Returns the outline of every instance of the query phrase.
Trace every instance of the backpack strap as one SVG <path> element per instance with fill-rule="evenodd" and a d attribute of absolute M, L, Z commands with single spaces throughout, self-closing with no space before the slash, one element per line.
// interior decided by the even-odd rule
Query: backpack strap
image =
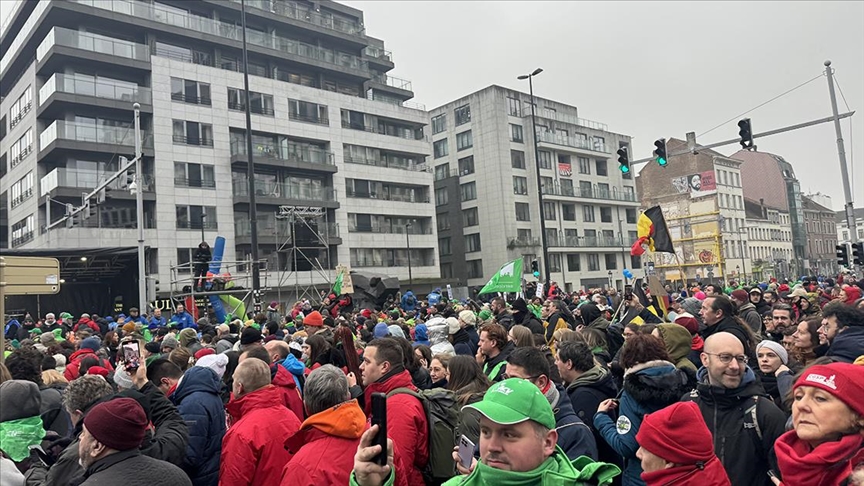
<path fill-rule="evenodd" d="M 744 410 L 744 428 L 752 430 L 755 434 L 754 443 L 759 451 L 762 447 L 761 442 L 763 438 L 762 431 L 758 421 L 758 410 L 759 396 L 754 394 L 753 399 L 753 404 Z"/>
<path fill-rule="evenodd" d="M 387 399 L 394 395 L 401 394 L 407 394 L 413 396 L 422 402 L 423 402 L 424 398 L 417 392 L 406 387 L 402 387 L 400 388 L 396 388 L 387 393 Z"/>

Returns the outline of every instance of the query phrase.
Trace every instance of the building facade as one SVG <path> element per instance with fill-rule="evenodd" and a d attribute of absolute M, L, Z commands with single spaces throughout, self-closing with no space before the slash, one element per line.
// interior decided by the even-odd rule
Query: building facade
<path fill-rule="evenodd" d="M 837 231 L 836 222 L 836 213 L 824 205 L 817 202 L 813 196 L 803 195 L 802 202 L 807 239 L 807 245 L 805 255 L 809 264 L 808 273 L 819 275 L 836 275 L 838 268 L 836 262 Z M 830 197 L 827 203 L 830 207 Z"/>
<path fill-rule="evenodd" d="M 836 218 L 837 238 L 838 244 L 849 243 L 856 243 L 864 240 L 864 208 L 854 208 L 853 213 L 855 224 L 854 231 L 849 231 L 845 210 L 836 212 Z"/>
<path fill-rule="evenodd" d="M 71 228 L 44 229 L 64 215 L 66 203 L 80 205 L 82 195 L 119 169 L 118 156 L 133 157 L 132 103 L 140 103 L 142 116 L 144 217 L 148 275 L 161 277 L 163 294 L 173 266 L 187 264 L 202 237 L 212 243 L 218 234 L 226 238 L 224 261 L 248 261 L 251 250 L 245 108 L 250 107 L 259 247 L 264 286 L 288 295 L 301 284 L 326 288 L 337 264 L 409 279 L 409 264 L 415 279 L 433 279 L 439 276 L 432 173 L 424 165 L 430 153 L 427 112 L 412 101 L 411 83 L 388 75 L 395 66 L 382 41 L 366 35 L 361 11 L 337 3 L 272 0 L 247 0 L 249 101 L 244 91 L 239 1 L 41 0 L 21 3 L 0 43 L 2 81 L 2 136 L 0 140 L 3 245 L 10 249 L 131 247 L 137 241 L 135 200 L 122 179 Z M 233 269 L 238 279 L 249 272 L 246 264 Z"/>
<path fill-rule="evenodd" d="M 767 206 L 762 201 L 754 201 L 745 198 L 746 225 L 748 233 L 750 256 L 750 268 L 754 278 L 763 281 L 773 278 L 789 278 L 791 269 L 789 263 L 792 259 L 793 251 L 790 224 L 790 218 L 788 212 Z"/>
<path fill-rule="evenodd" d="M 633 180 L 620 172 L 613 154 L 621 147 L 629 146 L 630 137 L 609 131 L 606 125 L 580 118 L 576 107 L 536 97 L 537 152 L 540 158 L 535 157 L 530 98 L 528 94 L 497 86 L 491 86 L 431 110 L 432 163 L 435 176 L 435 198 L 442 279 L 450 279 L 460 285 L 481 286 L 506 262 L 523 256 L 525 277 L 533 281 L 529 262 L 536 260 L 549 265 L 552 280 L 568 290 L 621 284 L 624 268 L 640 268 L 639 258 L 631 258 L 629 248 L 635 238 L 638 207 Z M 540 217 L 545 221 L 549 262 L 542 262 Z M 542 207 L 539 203 L 536 169 L 539 163 Z"/>

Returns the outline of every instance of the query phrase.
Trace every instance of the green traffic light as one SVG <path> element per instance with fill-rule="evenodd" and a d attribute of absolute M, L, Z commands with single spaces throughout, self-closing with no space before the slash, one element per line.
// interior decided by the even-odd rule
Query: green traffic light
<path fill-rule="evenodd" d="M 625 174 L 630 172 L 630 170 L 629 166 L 623 165 L 621 165 L 620 168 L 621 172 Z"/>
<path fill-rule="evenodd" d="M 660 166 L 665 166 L 667 165 L 667 161 L 665 158 L 659 157 L 658 156 L 657 161 Z"/>

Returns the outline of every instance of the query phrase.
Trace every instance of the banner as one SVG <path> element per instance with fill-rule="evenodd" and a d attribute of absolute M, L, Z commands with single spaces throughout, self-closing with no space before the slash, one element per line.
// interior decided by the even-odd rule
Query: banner
<path fill-rule="evenodd" d="M 559 162 L 558 165 L 559 175 L 564 176 L 571 176 L 572 174 L 572 166 L 570 162 Z"/>
<path fill-rule="evenodd" d="M 678 194 L 690 193 L 692 197 L 697 197 L 709 195 L 713 193 L 717 190 L 715 175 L 714 171 L 706 171 L 701 173 L 671 178 L 672 184 Z"/>
<path fill-rule="evenodd" d="M 344 294 L 354 294 L 353 283 L 350 274 L 349 268 L 343 265 L 337 265 L 336 269 L 338 273 L 334 283 L 332 291 L 337 297 Z"/>
<path fill-rule="evenodd" d="M 521 289 L 521 285 L 523 258 L 518 259 L 507 263 L 500 268 L 480 291 L 479 294 L 502 292 L 519 292 Z"/>

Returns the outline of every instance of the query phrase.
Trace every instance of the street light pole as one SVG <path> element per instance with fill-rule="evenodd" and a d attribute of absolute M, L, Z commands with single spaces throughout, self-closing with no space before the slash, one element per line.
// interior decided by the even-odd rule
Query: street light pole
<path fill-rule="evenodd" d="M 407 258 L 409 278 L 409 290 L 413 289 L 413 280 L 411 259 L 410 248 L 410 236 L 409 231 L 412 226 L 412 222 L 408 222 L 405 227 L 406 229 L 406 236 Z"/>
<path fill-rule="evenodd" d="M 146 291 L 146 276 L 145 255 L 143 193 L 144 187 L 144 179 L 142 170 L 143 166 L 142 155 L 143 157 L 142 143 L 140 129 L 140 103 L 133 103 L 134 114 L 135 178 L 137 179 L 136 204 L 136 220 L 138 236 L 137 254 L 138 258 L 138 270 L 139 280 L 138 284 L 139 302 L 139 309 L 146 313 L 148 306 Z"/>
<path fill-rule="evenodd" d="M 740 227 L 738 231 L 739 239 L 739 247 L 741 255 L 741 259 L 744 277 L 745 283 L 747 279 L 747 273 L 745 255 L 743 241 L 744 230 Z"/>
<path fill-rule="evenodd" d="M 242 39 L 243 65 L 245 104 L 246 130 L 247 172 L 248 181 L 251 257 L 252 262 L 251 271 L 254 306 L 254 311 L 258 313 L 261 309 L 261 296 L 260 269 L 258 265 L 259 254 L 257 226 L 257 212 L 255 188 L 253 153 L 251 134 L 252 128 L 251 120 L 248 63 L 248 56 L 246 34 L 246 0 L 241 0 L 241 17 Z"/>
<path fill-rule="evenodd" d="M 202 212 L 200 220 L 201 226 L 201 234 L 202 236 L 201 241 L 204 242 L 206 241 L 205 234 L 205 223 L 204 221 L 207 215 Z"/>
<path fill-rule="evenodd" d="M 550 277 L 550 265 L 547 243 L 546 227 L 545 223 L 542 192 L 541 174 L 540 170 L 538 141 L 536 125 L 535 101 L 533 93 L 533 77 L 543 72 L 542 68 L 537 68 L 530 74 L 518 76 L 517 79 L 522 80 L 528 79 L 529 83 L 529 93 L 531 101 L 531 109 L 532 135 L 535 161 L 535 169 L 537 181 L 538 198 L 540 222 L 543 266 L 543 273 L 545 280 L 547 286 L 551 284 Z"/>

